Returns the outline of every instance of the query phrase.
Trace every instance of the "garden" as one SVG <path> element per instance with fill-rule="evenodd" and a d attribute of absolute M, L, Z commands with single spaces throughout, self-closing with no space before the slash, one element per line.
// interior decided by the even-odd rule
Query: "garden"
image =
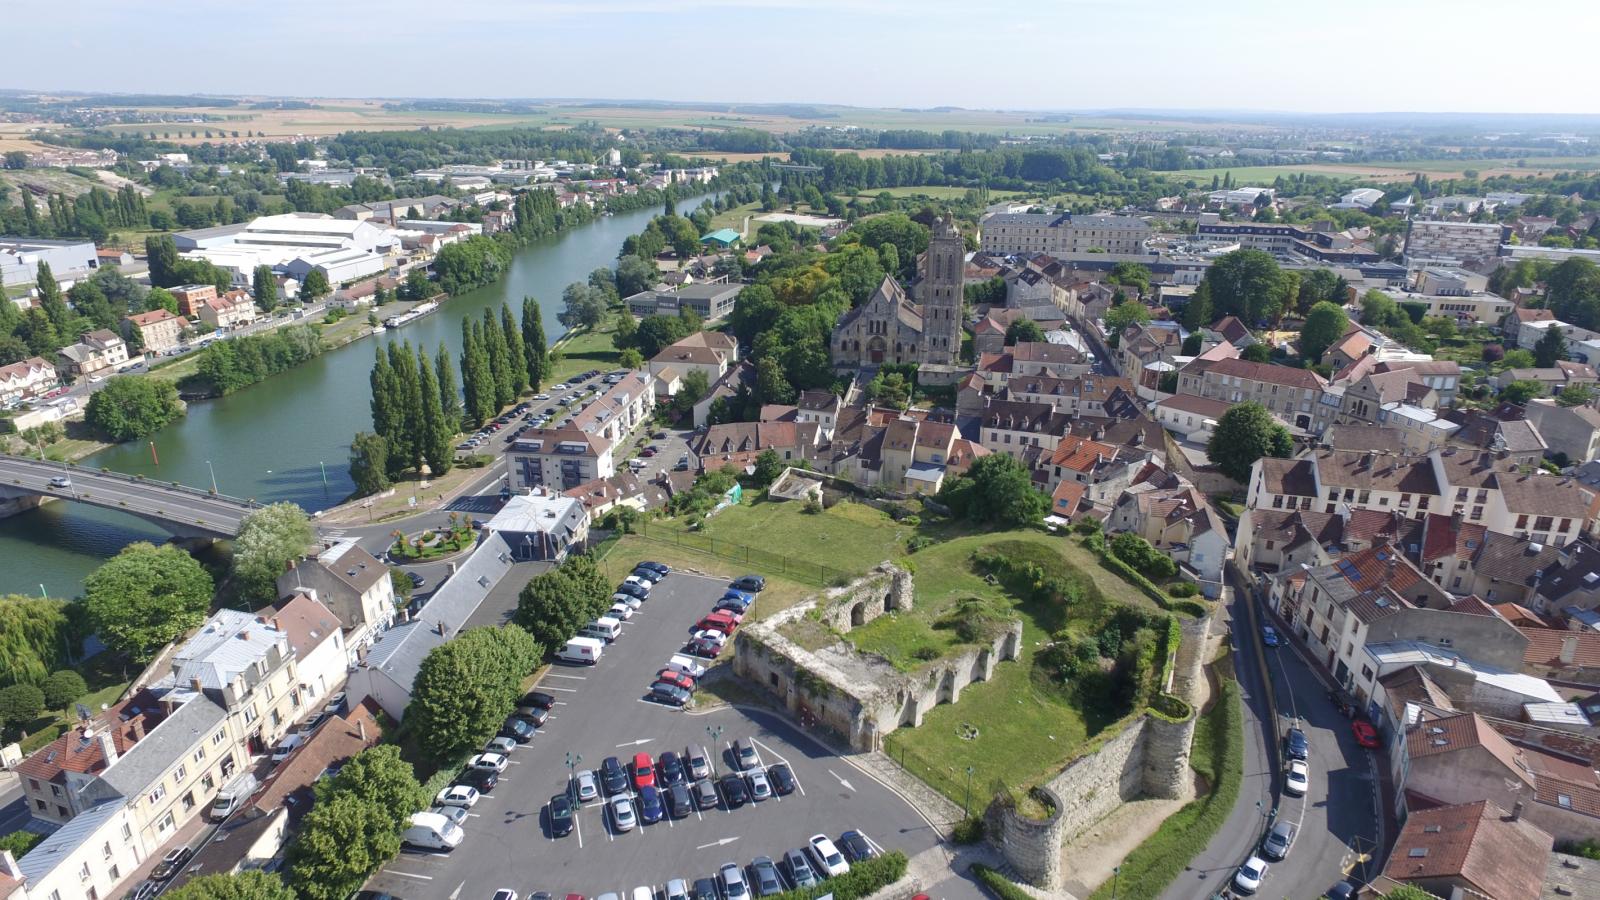
<path fill-rule="evenodd" d="M 415 536 L 409 536 L 398 530 L 392 533 L 393 541 L 388 552 L 390 558 L 397 561 L 413 562 L 431 560 L 451 556 L 471 548 L 476 543 L 476 533 L 472 519 L 455 512 L 450 512 L 446 529 L 426 530 Z"/>

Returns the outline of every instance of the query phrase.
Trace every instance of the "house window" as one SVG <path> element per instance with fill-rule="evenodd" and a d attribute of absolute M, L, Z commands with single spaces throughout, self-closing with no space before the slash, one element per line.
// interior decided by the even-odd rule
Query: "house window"
<path fill-rule="evenodd" d="M 108 841 L 103 843 L 102 852 L 103 859 L 109 860 L 112 855 L 112 851 L 111 846 Z"/>
<path fill-rule="evenodd" d="M 1281 509 L 1283 506 L 1283 499 L 1281 496 L 1275 495 L 1272 502 L 1272 507 L 1275 509 Z"/>
<path fill-rule="evenodd" d="M 41 791 L 41 785 L 36 779 L 30 778 L 29 783 L 30 789 L 34 791 Z"/>
<path fill-rule="evenodd" d="M 182 799 L 182 805 L 185 812 L 192 810 L 195 805 L 195 799 L 192 792 L 186 792 Z"/>
<path fill-rule="evenodd" d="M 91 876 L 91 872 L 88 863 L 86 862 L 81 865 L 79 873 L 81 883 L 89 880 Z"/>
<path fill-rule="evenodd" d="M 164 798 L 167 792 L 164 785 L 159 785 L 149 793 L 148 799 L 151 804 L 157 803 Z"/>
<path fill-rule="evenodd" d="M 219 730 L 213 737 L 211 740 L 212 745 L 215 746 L 221 744 L 224 738 L 224 730 Z"/>
<path fill-rule="evenodd" d="M 192 760 L 197 763 L 201 762 L 205 758 L 206 754 L 205 748 L 201 747 L 196 750 L 192 756 Z"/>
<path fill-rule="evenodd" d="M 1522 514 L 1517 517 L 1515 528 L 1521 530 L 1523 530 L 1527 528 L 1529 520 L 1529 516 L 1525 514 Z"/>
<path fill-rule="evenodd" d="M 186 766 L 180 764 L 174 772 L 173 778 L 175 786 L 180 786 L 185 778 L 186 774 Z"/>
<path fill-rule="evenodd" d="M 1369 666 L 1363 665 L 1361 669 L 1361 673 L 1364 680 L 1370 681 L 1373 675 L 1372 671 Z"/>
<path fill-rule="evenodd" d="M 124 841 L 131 840 L 132 836 L 132 831 L 131 827 L 128 823 L 124 822 L 121 831 Z"/>

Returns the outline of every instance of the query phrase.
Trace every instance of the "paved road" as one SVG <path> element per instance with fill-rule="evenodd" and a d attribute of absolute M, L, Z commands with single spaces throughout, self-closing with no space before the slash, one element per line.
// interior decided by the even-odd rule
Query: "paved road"
<path fill-rule="evenodd" d="M 120 474 L 0 454 L 0 495 L 8 489 L 50 496 L 127 512 L 163 521 L 181 533 L 196 532 L 219 536 L 235 535 L 243 517 L 255 508 L 245 501 L 223 496 L 214 496 L 195 489 L 178 489 L 165 482 L 136 479 Z M 66 487 L 51 487 L 50 480 L 63 475 L 70 476 L 71 484 Z"/>
<path fill-rule="evenodd" d="M 1294 647 L 1263 648 L 1243 604 L 1250 602 L 1248 591 L 1234 591 L 1230 611 L 1235 668 L 1244 700 L 1245 751 L 1241 791 L 1231 815 L 1215 837 L 1162 896 L 1168 900 L 1188 900 L 1222 891 L 1231 881 L 1235 870 L 1258 846 L 1282 786 L 1278 757 L 1282 732 L 1297 718 L 1310 743 L 1310 791 L 1303 799 L 1281 795 L 1277 816 L 1300 829 L 1286 860 L 1271 864 L 1259 896 L 1311 896 L 1335 884 L 1355 863 L 1356 847 L 1369 852 L 1376 837 L 1376 783 L 1371 754 L 1356 745 L 1347 721 L 1326 698 L 1326 684 Z M 1283 721 L 1271 721 L 1260 664 L 1265 660 Z"/>
<path fill-rule="evenodd" d="M 532 742 L 516 750 L 501 784 L 474 808 L 465 843 L 449 855 L 406 851 L 371 880 L 367 887 L 405 897 L 488 898 L 497 888 L 512 887 L 524 896 L 535 890 L 595 896 L 606 891 L 626 892 L 636 885 L 662 885 L 667 879 L 711 876 L 724 861 L 746 864 L 758 854 L 777 858 L 820 830 L 835 838 L 844 830 L 858 827 L 886 849 L 901 849 L 913 855 L 937 844 L 937 835 L 905 801 L 831 754 L 774 714 L 723 707 L 704 714 L 679 712 L 642 699 L 658 666 L 685 641 L 689 625 L 708 610 L 726 582 L 682 573 L 670 576 L 625 626 L 623 635 L 594 668 L 555 667 L 540 686 L 560 699 L 551 719 Z M 721 808 L 614 834 L 598 806 L 581 809 L 575 833 L 556 840 L 548 836 L 542 808 L 567 782 L 566 754 L 580 754 L 579 768 L 597 768 L 608 755 L 625 762 L 635 753 L 708 748 L 719 774 L 728 770 L 727 746 L 734 738 L 754 737 L 765 764 L 787 761 L 802 788 L 792 795 L 732 810 Z M 716 741 L 707 728 L 721 728 Z"/>
<path fill-rule="evenodd" d="M 7 834 L 21 828 L 30 818 L 30 813 L 26 805 L 20 783 L 8 773 L 0 783 L 0 834 Z"/>

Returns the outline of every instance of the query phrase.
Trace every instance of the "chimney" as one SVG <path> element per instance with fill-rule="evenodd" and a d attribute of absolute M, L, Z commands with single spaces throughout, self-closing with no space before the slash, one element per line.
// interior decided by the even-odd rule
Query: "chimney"
<path fill-rule="evenodd" d="M 107 767 L 115 763 L 118 757 L 113 736 L 113 732 L 109 729 L 101 731 L 96 737 L 100 746 Z"/>
<path fill-rule="evenodd" d="M 1524 807 L 1524 801 L 1518 800 L 1513 805 L 1510 815 L 1510 821 L 1519 821 L 1521 817 Z"/>
<path fill-rule="evenodd" d="M 142 740 L 145 735 L 144 724 L 144 716 L 141 714 L 132 717 L 128 723 L 134 742 Z"/>
<path fill-rule="evenodd" d="M 364 719 L 357 719 L 358 733 L 362 742 L 366 744 L 367 736 Z"/>
<path fill-rule="evenodd" d="M 1571 666 L 1573 664 L 1578 643 L 1578 638 L 1576 634 L 1563 637 L 1559 654 L 1559 659 L 1562 664 Z"/>
<path fill-rule="evenodd" d="M 0 873 L 19 883 L 23 880 L 23 875 L 11 850 L 0 850 Z"/>
<path fill-rule="evenodd" d="M 255 621 L 259 624 L 266 624 L 267 620 L 265 616 L 259 615 L 255 617 Z"/>
<path fill-rule="evenodd" d="M 271 626 L 274 631 L 282 631 L 279 618 L 278 616 L 273 616 L 271 620 Z"/>
<path fill-rule="evenodd" d="M 435 629 L 437 633 L 441 636 L 446 636 L 446 629 L 445 624 L 441 621 L 436 624 Z"/>
<path fill-rule="evenodd" d="M 203 688 L 201 679 L 197 676 L 191 678 L 190 685 L 192 690 L 197 693 L 202 692 Z"/>

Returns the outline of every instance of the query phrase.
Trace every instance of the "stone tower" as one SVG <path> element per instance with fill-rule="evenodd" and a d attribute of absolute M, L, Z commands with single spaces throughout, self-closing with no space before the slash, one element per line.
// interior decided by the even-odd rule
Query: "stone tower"
<path fill-rule="evenodd" d="M 926 258 L 926 268 L 918 293 L 922 306 L 924 325 L 923 362 L 936 365 L 953 365 L 958 361 L 961 345 L 965 246 L 951 216 L 947 214 L 938 218 L 934 223 Z"/>

